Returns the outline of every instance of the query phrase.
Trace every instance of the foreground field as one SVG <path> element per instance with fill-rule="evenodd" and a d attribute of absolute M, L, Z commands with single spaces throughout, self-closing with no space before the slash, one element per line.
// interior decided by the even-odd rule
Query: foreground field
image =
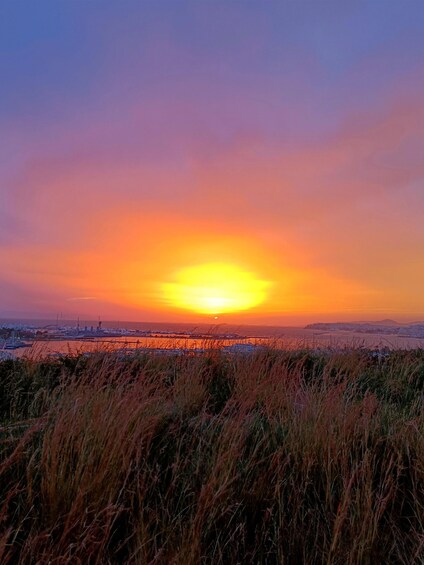
<path fill-rule="evenodd" d="M 212 351 L 202 356 L 145 354 L 126 359 L 110 353 L 44 362 L 22 360 L 0 362 L 0 563 L 121 563 L 193 565 L 198 564 L 411 564 L 424 562 L 424 351 L 394 352 L 385 357 L 359 351 L 335 353 L 283 352 L 270 349 L 246 355 L 230 355 Z"/>

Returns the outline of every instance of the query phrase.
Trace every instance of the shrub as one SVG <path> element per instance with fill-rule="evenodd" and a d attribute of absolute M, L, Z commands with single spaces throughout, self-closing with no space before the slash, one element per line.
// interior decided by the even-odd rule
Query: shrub
<path fill-rule="evenodd" d="M 365 351 L 325 352 L 287 352 L 270 349 L 244 355 L 212 351 L 199 355 L 137 355 L 125 357 L 110 353 L 51 361 L 0 362 L 0 563 L 58 563 L 223 564 L 232 563 L 273 564 L 316 564 L 421 563 L 424 559 L 424 423 L 423 404 L 424 356 L 422 351 L 396 352 L 379 359 Z"/>

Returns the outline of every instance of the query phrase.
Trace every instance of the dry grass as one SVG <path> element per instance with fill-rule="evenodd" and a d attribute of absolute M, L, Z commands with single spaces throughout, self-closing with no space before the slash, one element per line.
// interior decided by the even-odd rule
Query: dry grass
<path fill-rule="evenodd" d="M 123 358 L 110 352 L 46 362 L 29 360 L 0 362 L 0 562 L 65 564 L 116 563 L 193 565 L 201 564 L 405 564 L 424 563 L 424 418 L 422 398 L 424 387 L 424 352 L 393 352 L 386 358 L 377 358 L 364 351 L 335 353 L 285 352 L 269 349 L 246 355 L 228 355 L 212 350 L 203 355 L 159 356 L 152 353 Z"/>

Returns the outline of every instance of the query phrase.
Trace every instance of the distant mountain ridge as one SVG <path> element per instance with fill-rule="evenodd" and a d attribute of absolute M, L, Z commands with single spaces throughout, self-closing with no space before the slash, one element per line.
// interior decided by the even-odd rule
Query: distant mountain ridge
<path fill-rule="evenodd" d="M 392 319 L 382 319 L 384 320 L 374 321 L 358 321 L 352 322 L 350 323 L 357 324 L 366 324 L 383 326 L 407 326 L 420 325 L 424 325 L 424 321 L 408 322 L 399 322 Z"/>
<path fill-rule="evenodd" d="M 348 331 L 362 333 L 376 333 L 388 335 L 393 335 L 418 338 L 424 338 L 424 322 L 402 323 L 389 319 L 385 319 L 380 321 L 339 322 L 323 322 L 308 324 L 305 329 L 325 331 Z"/>

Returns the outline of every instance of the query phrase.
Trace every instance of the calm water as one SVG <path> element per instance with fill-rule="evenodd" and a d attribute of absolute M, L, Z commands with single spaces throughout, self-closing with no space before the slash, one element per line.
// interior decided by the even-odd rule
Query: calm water
<path fill-rule="evenodd" d="M 69 353 L 90 352 L 102 349 L 114 350 L 123 348 L 176 349 L 207 349 L 242 343 L 250 343 L 260 345 L 273 345 L 282 349 L 315 348 L 342 348 L 363 347 L 372 349 L 385 347 L 407 349 L 424 347 L 424 339 L 417 339 L 379 334 L 368 334 L 342 331 L 332 332 L 293 327 L 214 324 L 196 324 L 104 321 L 102 325 L 104 329 L 112 329 L 122 327 L 131 330 L 158 332 L 175 332 L 181 334 L 206 334 L 211 336 L 227 334 L 243 335 L 243 339 L 225 340 L 185 338 L 174 338 L 167 335 L 159 337 L 130 337 L 106 338 L 91 340 L 77 340 L 43 341 L 35 342 L 32 347 L 13 350 L 12 355 L 20 357 L 24 356 L 37 357 L 59 353 L 64 354 Z M 20 324 L 39 328 L 48 326 L 55 327 L 56 320 L 3 320 L 0 324 Z M 80 327 L 89 326 L 97 326 L 98 321 L 88 320 L 80 320 Z M 59 320 L 59 326 L 76 327 L 76 321 Z"/>
<path fill-rule="evenodd" d="M 11 352 L 16 356 L 42 357 L 58 353 L 63 354 L 74 354 L 99 350 L 115 350 L 124 348 L 133 349 L 147 348 L 154 350 L 174 350 L 178 349 L 191 350 L 204 350 L 238 344 L 272 345 L 282 349 L 317 348 L 333 348 L 331 349 L 364 347 L 370 349 L 387 347 L 391 349 L 405 349 L 420 348 L 424 346 L 424 340 L 374 334 L 373 335 L 350 332 L 320 332 L 298 328 L 280 328 L 280 334 L 264 336 L 258 335 L 235 340 L 215 339 L 172 338 L 168 336 L 135 338 L 124 337 L 97 339 L 92 341 L 82 340 L 36 341 L 30 348 L 17 349 Z"/>
<path fill-rule="evenodd" d="M 220 323 L 204 323 L 200 324 L 186 323 L 133 322 L 120 321 L 103 321 L 101 326 L 105 329 L 125 328 L 129 330 L 135 330 L 157 332 L 193 333 L 216 334 L 227 334 L 234 333 L 249 337 L 280 337 L 285 335 L 288 330 L 290 333 L 298 331 L 303 332 L 303 328 L 295 327 L 249 325 L 239 325 Z M 45 327 L 55 328 L 56 324 L 56 320 L 48 319 L 23 319 L 19 320 L 1 318 L 0 325 L 18 324 L 40 328 Z M 76 327 L 77 320 L 58 320 L 58 326 Z M 98 320 L 79 320 L 81 329 L 85 326 L 89 327 L 98 325 Z"/>

